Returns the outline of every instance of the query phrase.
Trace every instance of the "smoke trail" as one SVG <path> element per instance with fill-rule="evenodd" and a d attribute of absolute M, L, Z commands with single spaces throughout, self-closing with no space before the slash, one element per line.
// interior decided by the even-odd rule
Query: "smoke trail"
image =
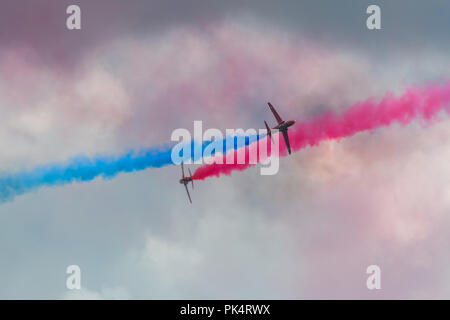
<path fill-rule="evenodd" d="M 440 85 L 431 85 L 423 87 L 412 87 L 406 90 L 401 96 L 397 97 L 391 93 L 387 93 L 378 103 L 374 97 L 355 104 L 339 115 L 329 112 L 311 121 L 299 122 L 289 130 L 289 138 L 293 152 L 309 146 L 314 146 L 325 140 L 336 139 L 351 136 L 359 132 L 370 130 L 389 125 L 395 122 L 405 125 L 416 119 L 421 119 L 427 122 L 433 120 L 442 109 L 450 114 L 450 82 Z M 194 180 L 201 180 L 214 176 L 218 177 L 224 174 L 229 175 L 234 171 L 242 171 L 253 165 L 247 161 L 243 164 L 226 164 L 224 155 L 221 164 L 215 163 L 200 166 L 193 174 Z M 267 139 L 263 139 L 246 147 L 245 154 L 248 155 L 252 148 L 256 148 L 259 143 L 267 143 Z M 280 145 L 280 155 L 285 156 L 287 152 L 284 141 Z M 238 153 L 232 150 L 228 152 Z"/>
<path fill-rule="evenodd" d="M 151 148 L 136 152 L 132 151 L 117 157 L 112 156 L 110 157 L 102 156 L 91 159 L 85 156 L 81 156 L 74 158 L 63 164 L 54 164 L 39 166 L 29 171 L 11 174 L 0 177 L 0 203 L 12 199 L 16 196 L 36 189 L 43 186 L 49 186 L 66 184 L 76 181 L 89 181 L 94 179 L 99 176 L 106 178 L 112 178 L 120 172 L 130 172 L 139 170 L 143 170 L 149 167 L 161 167 L 170 163 L 171 159 L 171 150 L 168 146 L 159 148 Z"/>
<path fill-rule="evenodd" d="M 44 165 L 36 167 L 28 171 L 0 175 L 0 203 L 12 199 L 16 196 L 32 191 L 44 186 L 52 186 L 61 185 L 78 181 L 90 181 L 98 177 L 110 179 L 122 172 L 130 172 L 144 170 L 148 168 L 159 168 L 164 166 L 173 164 L 171 159 L 172 145 L 164 145 L 160 147 L 155 147 L 134 151 L 128 152 L 119 156 L 100 156 L 93 158 L 89 158 L 85 156 L 79 156 L 72 159 L 65 163 Z M 231 149 L 236 149 L 248 145 L 250 141 L 256 141 L 262 137 L 247 136 L 243 139 L 239 139 L 235 136 L 233 145 L 226 145 L 226 139 L 223 140 L 224 150 Z M 197 142 L 191 141 L 191 158 L 195 160 L 193 151 Z M 211 142 L 206 140 L 201 147 L 203 151 Z"/>

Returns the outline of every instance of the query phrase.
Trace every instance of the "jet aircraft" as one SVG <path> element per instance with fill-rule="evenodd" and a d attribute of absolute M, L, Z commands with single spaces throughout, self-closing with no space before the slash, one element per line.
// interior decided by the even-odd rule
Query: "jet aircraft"
<path fill-rule="evenodd" d="M 288 133 L 288 128 L 295 124 L 295 120 L 284 121 L 279 115 L 273 106 L 269 101 L 268 105 L 273 114 L 276 119 L 278 124 L 274 127 L 271 129 L 275 129 L 280 131 L 283 135 L 284 140 L 289 154 L 291 154 L 291 150 Z M 272 133 L 270 128 L 266 121 L 264 121 L 269 137 L 273 140 L 272 137 Z"/>

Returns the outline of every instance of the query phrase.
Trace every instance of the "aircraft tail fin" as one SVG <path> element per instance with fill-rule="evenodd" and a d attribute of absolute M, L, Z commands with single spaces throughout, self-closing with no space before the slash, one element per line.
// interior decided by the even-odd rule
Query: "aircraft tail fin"
<path fill-rule="evenodd" d="M 272 134 L 271 130 L 266 121 L 264 121 L 266 127 L 267 133 L 267 134 L 270 138 L 272 141 L 273 142 Z"/>
<path fill-rule="evenodd" d="M 183 179 L 184 177 L 184 169 L 183 162 L 181 162 L 182 176 Z"/>

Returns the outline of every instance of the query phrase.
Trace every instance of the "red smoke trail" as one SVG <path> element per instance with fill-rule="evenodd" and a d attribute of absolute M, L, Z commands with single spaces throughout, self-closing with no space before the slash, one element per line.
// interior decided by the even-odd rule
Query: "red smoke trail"
<path fill-rule="evenodd" d="M 370 98 L 364 101 L 355 103 L 340 115 L 329 112 L 311 121 L 299 122 L 289 129 L 290 142 L 293 151 L 297 151 L 307 146 L 314 146 L 325 140 L 336 139 L 351 136 L 359 132 L 370 130 L 389 125 L 395 122 L 405 125 L 416 119 L 421 119 L 427 121 L 433 120 L 442 109 L 450 114 L 450 82 L 440 85 L 431 85 L 423 87 L 411 87 L 398 97 L 391 93 L 387 93 L 378 103 L 375 98 Z M 222 164 L 213 163 L 201 166 L 194 172 L 193 179 L 200 180 L 213 176 L 227 175 L 236 170 L 242 171 L 251 166 L 247 156 L 245 164 L 225 164 L 225 155 Z M 280 142 L 280 155 L 284 157 L 287 153 L 285 145 L 281 137 Z M 254 143 L 246 148 L 245 152 L 248 156 L 249 149 L 258 143 Z M 268 139 L 263 139 L 260 143 L 264 143 Z"/>

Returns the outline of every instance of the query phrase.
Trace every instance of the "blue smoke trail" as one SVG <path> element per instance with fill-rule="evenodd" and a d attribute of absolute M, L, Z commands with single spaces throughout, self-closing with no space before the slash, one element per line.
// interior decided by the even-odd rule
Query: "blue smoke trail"
<path fill-rule="evenodd" d="M 159 168 L 168 165 L 173 165 L 171 157 L 172 149 L 172 145 L 164 145 L 160 147 L 154 147 L 128 152 L 119 156 L 101 156 L 89 158 L 85 156 L 80 156 L 73 158 L 66 163 L 45 165 L 36 167 L 28 171 L 14 173 L 0 176 L 0 203 L 14 199 L 14 197 L 37 189 L 46 186 L 55 186 L 62 185 L 74 182 L 81 182 L 90 181 L 98 177 L 106 179 L 110 179 L 122 172 L 130 172 L 144 170 L 148 168 Z M 261 138 L 258 134 L 257 136 L 246 136 L 245 139 L 238 139 L 234 136 L 234 143 L 232 148 L 237 149 Z M 191 159 L 196 160 L 193 153 L 195 142 L 191 141 Z M 212 141 L 203 142 L 202 149 L 203 151 Z M 223 143 L 223 150 L 228 151 L 226 144 L 224 138 Z"/>

